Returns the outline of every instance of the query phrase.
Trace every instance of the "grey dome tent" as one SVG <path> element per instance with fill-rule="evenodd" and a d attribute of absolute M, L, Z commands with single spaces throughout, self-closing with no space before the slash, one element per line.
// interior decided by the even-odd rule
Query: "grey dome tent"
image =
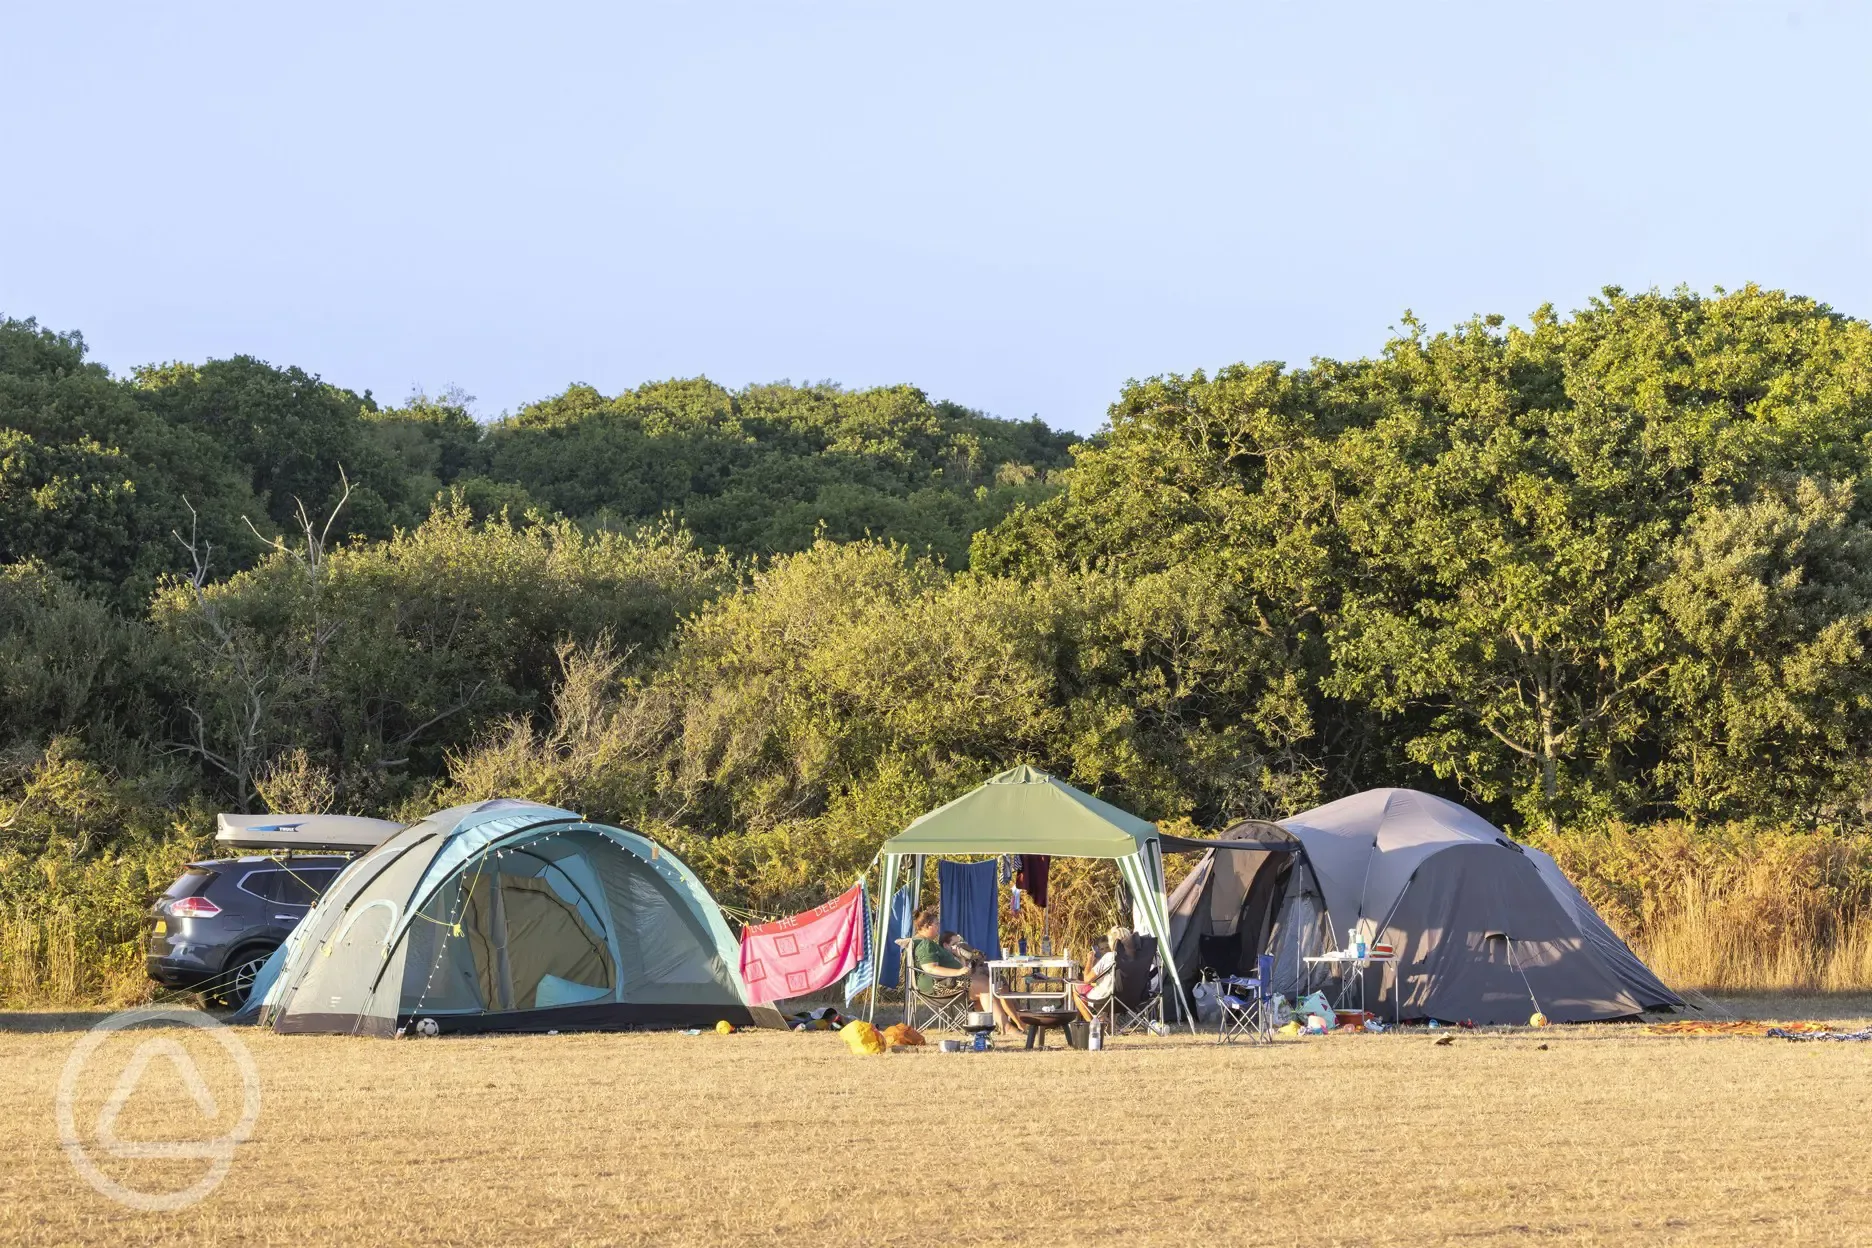
<path fill-rule="evenodd" d="M 1389 1019 L 1523 1023 L 1537 1008 L 1555 1022 L 1602 1020 L 1684 1005 L 1625 945 L 1546 854 L 1514 842 L 1472 810 L 1427 794 L 1393 787 L 1353 795 L 1279 822 L 1238 824 L 1214 841 L 1164 837 L 1165 852 L 1203 851 L 1202 858 L 1169 899 L 1172 949 L 1185 983 L 1208 967 L 1224 973 L 1250 972 L 1261 952 L 1274 957 L 1274 988 L 1292 999 L 1319 988 L 1334 995 L 1333 971 L 1303 959 L 1344 946 L 1349 928 L 1398 950 L 1396 962 L 1374 964 L 1365 979 L 1363 1007 Z"/>
<path fill-rule="evenodd" d="M 737 943 L 713 899 L 684 863 L 637 833 L 582 820 L 570 811 L 506 798 L 445 809 L 395 834 L 347 866 L 262 972 L 255 985 L 258 1019 L 282 1032 L 322 1032 L 389 1036 L 416 1019 L 434 1019 L 440 1032 L 587 1029 L 780 1021 L 774 1011 L 750 1009 L 738 971 Z"/>

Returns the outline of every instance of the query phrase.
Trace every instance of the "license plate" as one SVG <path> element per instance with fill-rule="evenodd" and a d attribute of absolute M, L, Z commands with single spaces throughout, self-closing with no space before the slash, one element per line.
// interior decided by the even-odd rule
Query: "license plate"
<path fill-rule="evenodd" d="M 166 920 L 157 920 L 154 925 L 153 931 L 153 935 L 160 936 L 166 934 Z"/>

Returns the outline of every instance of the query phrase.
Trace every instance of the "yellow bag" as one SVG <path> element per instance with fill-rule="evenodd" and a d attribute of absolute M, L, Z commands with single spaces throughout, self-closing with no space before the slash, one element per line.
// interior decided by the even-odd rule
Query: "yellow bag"
<path fill-rule="evenodd" d="M 906 1023 L 896 1023 L 885 1029 L 883 1033 L 883 1041 L 890 1047 L 910 1047 L 926 1045 L 926 1041 L 922 1034 Z"/>
<path fill-rule="evenodd" d="M 736 1030 L 735 1026 L 727 1020 L 719 1020 L 715 1027 L 715 1031 L 719 1034 L 724 1035 L 733 1034 Z"/>
<path fill-rule="evenodd" d="M 886 1043 L 883 1037 L 871 1023 L 860 1020 L 847 1024 L 839 1033 L 854 1054 L 883 1054 L 886 1050 Z"/>

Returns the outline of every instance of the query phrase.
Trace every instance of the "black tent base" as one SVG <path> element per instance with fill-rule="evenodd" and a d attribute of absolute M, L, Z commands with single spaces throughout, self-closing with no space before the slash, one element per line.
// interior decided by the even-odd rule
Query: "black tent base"
<path fill-rule="evenodd" d="M 771 1010 L 762 1010 L 760 1019 L 745 1005 L 678 1003 L 597 1003 L 544 1009 L 466 1014 L 403 1014 L 393 1024 L 389 1018 L 327 1013 L 288 1014 L 274 1024 L 281 1033 L 360 1035 L 386 1039 L 398 1034 L 413 1034 L 418 1020 L 433 1020 L 436 1034 L 513 1034 L 592 1031 L 670 1030 L 713 1026 L 724 1019 L 736 1027 L 784 1025 Z"/>
<path fill-rule="evenodd" d="M 709 1004 L 597 1003 L 553 1008 L 455 1015 L 411 1013 L 398 1018 L 399 1028 L 412 1028 L 419 1019 L 434 1020 L 439 1034 L 533 1033 L 578 1031 L 669 1030 L 712 1026 L 724 1020 L 739 1028 L 757 1024 L 753 1012 L 744 1005 Z"/>

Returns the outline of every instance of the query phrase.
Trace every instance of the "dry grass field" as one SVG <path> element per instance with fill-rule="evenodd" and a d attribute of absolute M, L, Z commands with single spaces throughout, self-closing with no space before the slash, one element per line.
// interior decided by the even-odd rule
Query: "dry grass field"
<path fill-rule="evenodd" d="M 218 1191 L 183 1213 L 134 1213 L 93 1193 L 59 1149 L 52 1104 L 66 1056 L 97 1015 L 0 1015 L 0 1241 L 9 1244 L 643 1244 L 772 1242 L 883 1245 L 1118 1243 L 1171 1244 L 1845 1243 L 1872 1237 L 1872 1045 L 1648 1036 L 1627 1025 L 1461 1034 L 1440 1047 L 1429 1034 L 1324 1037 L 1253 1049 L 1182 1037 L 1119 1039 L 1108 1052 L 851 1055 L 835 1034 L 578 1035 L 392 1042 L 240 1033 L 256 1061 L 265 1098 L 256 1130 Z M 171 1063 L 155 1061 L 115 1128 L 122 1141 L 170 1139 L 203 1120 Z M 75 1118 L 87 1132 L 141 1032 L 104 1044 L 80 1083 Z M 1862 1026 L 1872 1001 L 1779 999 L 1729 1005 L 1751 1017 L 1827 1017 Z M 108 1162 L 108 1173 L 152 1189 L 187 1185 L 204 1161 Z M 226 1060 L 189 1033 L 173 1032 L 200 1061 L 224 1125 L 236 1113 Z"/>

